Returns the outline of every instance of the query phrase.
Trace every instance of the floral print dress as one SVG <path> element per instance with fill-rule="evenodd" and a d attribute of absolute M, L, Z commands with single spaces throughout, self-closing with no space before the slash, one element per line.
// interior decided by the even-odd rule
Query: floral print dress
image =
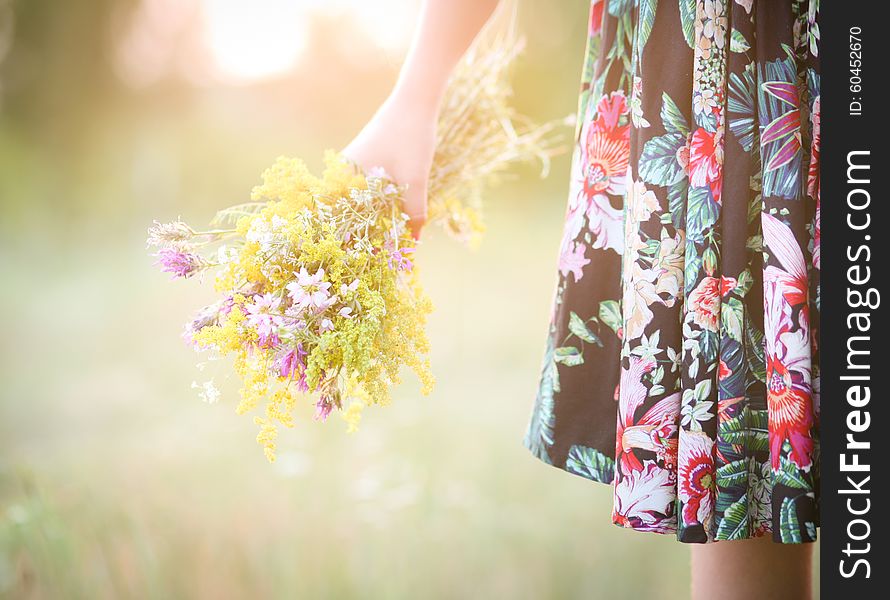
<path fill-rule="evenodd" d="M 559 260 L 559 279 L 539 389 L 525 444 L 540 460 L 614 488 L 613 523 L 636 530 L 675 534 L 680 541 L 698 543 L 771 535 L 778 543 L 814 542 L 819 515 L 819 165 L 820 143 L 819 0 L 593 0 L 567 212 Z"/>

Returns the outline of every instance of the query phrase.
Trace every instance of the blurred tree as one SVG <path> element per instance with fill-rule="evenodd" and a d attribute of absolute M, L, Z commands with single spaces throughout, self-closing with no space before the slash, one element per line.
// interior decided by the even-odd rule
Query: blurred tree
<path fill-rule="evenodd" d="M 5 59 L 0 65 L 0 79 L 3 83 L 5 119 L 62 152 L 68 153 L 76 150 L 84 132 L 92 126 L 89 119 L 72 117 L 101 111 L 101 107 L 121 88 L 113 74 L 108 60 L 110 20 L 117 12 L 131 4 L 132 0 L 79 0 L 75 2 L 55 2 L 51 0 L 13 0 L 10 5 L 14 26 L 11 47 Z"/>

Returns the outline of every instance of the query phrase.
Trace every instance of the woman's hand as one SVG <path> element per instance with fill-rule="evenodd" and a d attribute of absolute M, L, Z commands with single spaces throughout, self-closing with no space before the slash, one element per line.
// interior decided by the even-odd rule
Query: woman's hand
<path fill-rule="evenodd" d="M 353 141 L 343 150 L 343 154 L 365 170 L 380 167 L 398 184 L 407 186 L 402 210 L 409 216 L 409 225 L 415 238 L 419 238 L 420 232 L 427 219 L 427 192 L 429 175 L 435 149 L 438 102 L 416 100 L 400 95 L 397 91 L 383 105 Z"/>
<path fill-rule="evenodd" d="M 409 217 L 414 237 L 418 237 L 427 216 L 427 186 L 435 148 L 436 126 L 440 103 L 452 69 L 498 5 L 498 0 L 425 0 L 412 44 L 393 93 L 359 134 L 343 151 L 345 156 L 363 168 L 381 167 L 398 183 L 407 187 L 404 211 Z"/>

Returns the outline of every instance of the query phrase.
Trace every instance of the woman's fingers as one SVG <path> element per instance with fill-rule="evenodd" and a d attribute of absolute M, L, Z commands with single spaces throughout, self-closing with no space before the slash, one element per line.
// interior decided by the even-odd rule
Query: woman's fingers
<path fill-rule="evenodd" d="M 427 220 L 428 215 L 427 200 L 427 181 L 416 181 L 413 184 L 409 183 L 406 190 L 403 209 L 409 218 L 409 226 L 415 239 L 419 239 L 421 231 Z"/>

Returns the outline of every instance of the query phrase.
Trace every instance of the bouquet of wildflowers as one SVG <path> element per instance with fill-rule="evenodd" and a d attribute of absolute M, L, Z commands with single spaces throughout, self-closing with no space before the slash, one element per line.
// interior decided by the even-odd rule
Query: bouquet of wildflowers
<path fill-rule="evenodd" d="M 380 170 L 364 172 L 334 152 L 327 153 L 323 174 L 315 177 L 299 159 L 280 158 L 264 173 L 249 202 L 220 211 L 206 231 L 178 221 L 152 226 L 147 244 L 154 249 L 160 268 L 184 279 L 213 270 L 219 300 L 203 308 L 186 326 L 185 337 L 197 349 L 234 357 L 234 368 L 242 383 L 238 414 L 249 413 L 262 404 L 264 410 L 253 419 L 261 429 L 257 439 L 269 460 L 274 460 L 277 425 L 292 426 L 295 404 L 310 398 L 320 420 L 338 411 L 354 431 L 364 406 L 386 404 L 404 366 L 416 372 L 425 394 L 433 387 L 424 322 L 432 307 L 420 285 L 414 257 L 416 246 L 400 203 L 406 190 Z M 439 223 L 461 240 L 473 244 L 481 233 L 480 184 L 515 161 L 538 157 L 545 164 L 553 148 L 553 124 L 538 127 L 523 121 L 509 107 L 508 68 L 520 49 L 511 30 L 505 35 L 482 37 L 453 75 L 440 117 L 436 154 L 430 176 L 429 199 L 430 223 Z M 200 387 L 206 400 L 215 400 L 219 393 L 209 382 Z"/>

